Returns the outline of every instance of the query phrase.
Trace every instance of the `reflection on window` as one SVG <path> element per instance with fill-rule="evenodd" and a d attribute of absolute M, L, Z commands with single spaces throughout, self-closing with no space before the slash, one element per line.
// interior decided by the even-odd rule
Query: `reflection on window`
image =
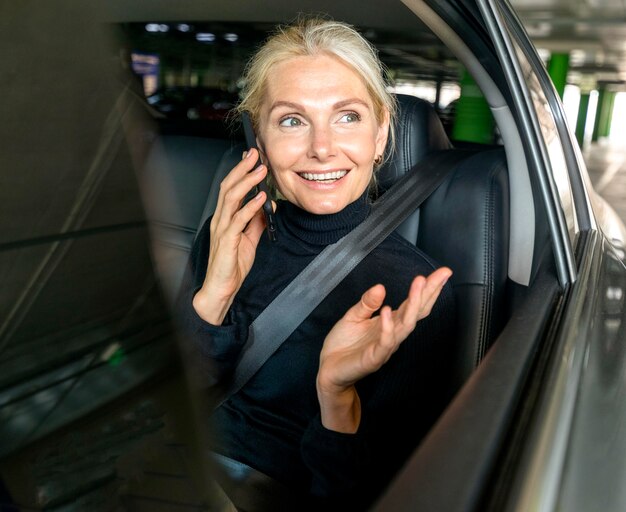
<path fill-rule="evenodd" d="M 569 235 L 572 242 L 579 229 L 573 202 L 573 197 L 564 153 L 553 113 L 537 76 L 526 56 L 515 40 L 513 40 L 523 76 L 529 90 L 547 152 L 552 173 L 566 221 Z"/>
<path fill-rule="evenodd" d="M 141 77 L 144 89 L 144 93 L 147 97 L 156 92 L 158 85 L 160 62 L 159 56 L 155 54 L 146 54 L 135 52 L 131 54 L 132 69 L 135 74 Z"/>

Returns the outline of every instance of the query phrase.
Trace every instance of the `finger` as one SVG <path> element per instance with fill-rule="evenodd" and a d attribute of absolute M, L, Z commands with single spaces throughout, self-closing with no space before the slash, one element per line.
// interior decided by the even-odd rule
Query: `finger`
<path fill-rule="evenodd" d="M 451 270 L 445 267 L 442 267 L 431 273 L 426 280 L 426 284 L 422 294 L 420 307 L 424 311 L 428 311 L 428 314 L 446 283 L 452 274 Z"/>
<path fill-rule="evenodd" d="M 377 284 L 366 291 L 362 296 L 360 301 L 349 309 L 344 317 L 348 320 L 357 322 L 371 318 L 374 312 L 378 310 L 382 305 L 386 294 L 386 290 L 382 284 Z"/>
<path fill-rule="evenodd" d="M 255 150 L 244 151 L 242 159 L 224 178 L 220 184 L 220 195 L 219 193 L 214 215 L 215 216 L 220 216 L 223 202 L 223 195 L 235 184 L 241 181 L 242 178 L 252 170 L 257 159 L 255 156 L 259 154 Z"/>
<path fill-rule="evenodd" d="M 434 296 L 436 297 L 451 275 L 451 270 L 446 267 L 442 267 L 432 272 L 426 279 L 422 276 L 417 276 L 414 280 L 410 288 L 408 297 L 411 309 L 415 307 L 419 309 L 423 308 L 426 303 Z"/>
<path fill-rule="evenodd" d="M 381 320 L 381 335 L 379 345 L 387 349 L 391 349 L 395 344 L 394 328 L 394 324 L 391 307 L 385 305 L 381 310 L 380 314 Z"/>
<path fill-rule="evenodd" d="M 395 335 L 394 322 L 390 306 L 384 306 L 380 312 L 380 335 L 377 343 L 375 343 L 372 352 L 372 365 L 378 368 L 388 361 L 391 356 L 397 349 L 399 345 L 404 338 L 400 338 Z"/>
<path fill-rule="evenodd" d="M 417 315 L 421 306 L 421 297 L 427 280 L 422 276 L 416 276 L 411 284 L 407 298 L 399 307 L 397 311 L 397 321 L 401 324 L 412 329 L 416 320 Z"/>
<path fill-rule="evenodd" d="M 407 299 L 402 304 L 398 309 L 398 319 L 401 326 L 401 335 L 406 335 L 414 329 L 417 321 L 426 317 L 430 312 L 443 287 L 452 273 L 449 268 L 443 267 L 433 272 L 426 279 L 422 276 L 417 276 L 412 282 Z"/>
<path fill-rule="evenodd" d="M 267 167 L 261 164 L 250 172 L 245 174 L 241 179 L 224 190 L 224 205 L 234 205 L 237 210 L 239 206 L 248 193 L 266 177 L 267 173 Z"/>
<path fill-rule="evenodd" d="M 255 165 L 258 160 L 258 151 L 255 149 L 250 149 L 242 155 L 243 157 L 224 178 L 221 182 L 225 182 L 227 186 L 231 186 L 237 183 L 248 173 L 256 167 Z"/>
<path fill-rule="evenodd" d="M 244 230 L 244 234 L 252 243 L 255 249 L 258 245 L 258 244 L 266 225 L 264 216 L 262 210 L 258 209 L 256 213 L 252 218 Z"/>
<path fill-rule="evenodd" d="M 228 225 L 224 232 L 225 235 L 236 236 L 244 232 L 248 224 L 262 207 L 266 197 L 264 192 L 259 192 L 255 197 L 248 202 L 234 214 L 231 221 Z"/>
<path fill-rule="evenodd" d="M 220 190 L 220 194 L 222 198 L 221 212 L 219 213 L 218 224 L 224 231 L 232 222 L 233 218 L 242 207 L 243 202 L 248 193 L 266 177 L 268 169 L 264 166 L 260 166 L 243 177 L 239 183 L 229 189 Z"/>

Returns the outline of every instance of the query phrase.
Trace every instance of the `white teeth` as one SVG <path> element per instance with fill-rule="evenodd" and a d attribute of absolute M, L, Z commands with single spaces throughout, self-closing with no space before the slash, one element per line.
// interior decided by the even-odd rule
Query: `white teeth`
<path fill-rule="evenodd" d="M 342 170 L 340 171 L 336 171 L 325 173 L 311 173 L 305 172 L 300 174 L 304 179 L 312 181 L 321 181 L 336 180 L 341 178 L 347 174 L 347 170 Z"/>

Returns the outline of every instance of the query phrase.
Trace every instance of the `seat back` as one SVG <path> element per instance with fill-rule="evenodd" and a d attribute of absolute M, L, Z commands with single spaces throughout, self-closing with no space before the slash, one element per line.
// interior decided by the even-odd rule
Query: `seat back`
<path fill-rule="evenodd" d="M 203 216 L 207 197 L 218 194 L 215 190 L 216 173 L 221 172 L 223 166 L 229 164 L 222 161 L 232 152 L 235 142 L 227 138 L 164 134 L 154 144 L 143 169 L 142 186 L 147 216 L 150 228 L 154 261 L 162 290 L 169 303 L 173 304 L 177 296 L 196 231 Z M 238 149 L 239 158 L 242 150 Z"/>
<path fill-rule="evenodd" d="M 509 194 L 506 162 L 504 150 L 491 150 L 470 155 L 458 165 L 449 178 L 422 206 L 417 245 L 433 258 L 454 270 L 452 281 L 457 304 L 457 345 L 452 362 L 455 369 L 457 384 L 462 383 L 481 360 L 503 327 L 506 319 L 506 289 L 508 265 L 509 225 Z"/>
<path fill-rule="evenodd" d="M 222 156 L 213 174 L 212 181 L 203 211 L 198 225 L 196 234 L 202 227 L 206 221 L 213 213 L 216 207 L 220 189 L 220 184 L 226 176 L 241 160 L 243 152 L 247 149 L 244 142 L 239 142 L 232 145 Z"/>
<path fill-rule="evenodd" d="M 505 290 L 507 279 L 509 231 L 509 188 L 505 154 L 502 149 L 474 150 L 454 149 L 451 144 L 437 115 L 430 103 L 412 96 L 398 95 L 399 113 L 396 129 L 396 149 L 390 161 L 380 170 L 379 183 L 383 192 L 400 176 L 433 151 L 444 149 L 451 151 L 463 151 L 467 156 L 458 163 L 441 186 L 398 229 L 399 233 L 441 264 L 450 267 L 454 273 L 451 280 L 455 295 L 457 310 L 457 346 L 451 355 L 450 364 L 454 366 L 455 385 L 462 383 L 480 361 L 504 324 L 506 311 Z"/>

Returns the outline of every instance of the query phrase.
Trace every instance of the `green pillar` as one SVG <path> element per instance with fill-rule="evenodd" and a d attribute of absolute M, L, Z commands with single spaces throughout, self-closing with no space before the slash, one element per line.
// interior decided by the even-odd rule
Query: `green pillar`
<path fill-rule="evenodd" d="M 604 136 L 603 132 L 604 130 L 605 121 L 607 106 L 607 102 L 608 96 L 607 92 L 603 87 L 597 92 L 599 93 L 595 119 L 593 133 L 592 137 L 592 141 L 596 142 L 599 138 Z"/>
<path fill-rule="evenodd" d="M 576 127 L 575 134 L 578 141 L 580 147 L 582 148 L 583 146 L 585 132 L 585 128 L 587 120 L 588 109 L 590 96 L 590 92 L 584 92 L 586 93 L 581 93 L 579 106 Z"/>
<path fill-rule="evenodd" d="M 615 99 L 617 92 L 611 91 L 607 93 L 608 97 L 604 126 L 603 125 L 602 135 L 606 137 L 610 136 L 610 130 L 612 122 L 613 111 L 614 109 Z"/>
<path fill-rule="evenodd" d="M 567 75 L 569 68 L 569 53 L 553 53 L 551 56 L 547 66 L 548 72 L 561 99 L 563 98 L 564 91 L 566 83 Z"/>
<path fill-rule="evenodd" d="M 460 141 L 476 142 L 486 144 L 493 143 L 494 121 L 491 111 L 485 99 L 476 83 L 469 73 L 465 71 L 461 80 L 461 94 L 457 103 L 453 128 L 452 133 L 452 139 Z"/>

